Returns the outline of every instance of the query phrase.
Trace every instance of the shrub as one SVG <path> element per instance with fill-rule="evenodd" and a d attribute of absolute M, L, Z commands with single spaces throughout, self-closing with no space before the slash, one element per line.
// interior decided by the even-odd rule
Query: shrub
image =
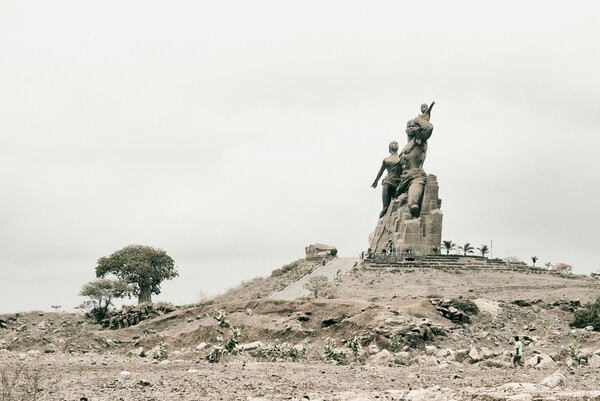
<path fill-rule="evenodd" d="M 241 347 L 239 343 L 239 338 L 242 333 L 241 329 L 237 328 L 232 328 L 230 332 L 230 338 L 226 341 L 224 341 L 223 337 L 219 336 L 217 339 L 219 345 L 214 345 L 211 351 L 206 357 L 207 361 L 210 363 L 218 363 L 224 355 L 239 355 L 242 351 Z"/>
<path fill-rule="evenodd" d="M 396 333 L 390 337 L 390 341 L 389 345 L 390 351 L 395 352 L 401 351 L 404 345 L 402 340 L 402 336 L 400 334 Z"/>
<path fill-rule="evenodd" d="M 479 309 L 475 303 L 473 301 L 464 299 L 454 299 L 452 300 L 451 301 L 451 305 L 465 313 L 472 315 L 475 315 L 479 313 Z"/>
<path fill-rule="evenodd" d="M 224 355 L 238 355 L 242 350 L 239 341 L 243 331 L 239 328 L 231 327 L 229 322 L 227 313 L 222 310 L 214 310 L 213 317 L 217 323 L 217 330 L 222 333 L 221 328 L 231 328 L 229 334 L 229 338 L 226 342 L 221 334 L 217 338 L 218 345 L 213 346 L 212 350 L 206 357 L 207 361 L 211 363 L 218 363 Z"/>
<path fill-rule="evenodd" d="M 333 339 L 327 337 L 324 342 L 324 347 L 323 358 L 331 362 L 336 365 L 343 365 L 347 364 L 347 356 L 346 351 L 337 347 Z"/>
<path fill-rule="evenodd" d="M 342 340 L 342 344 L 346 345 L 351 351 L 354 357 L 357 358 L 360 354 L 362 348 L 360 342 L 360 341 L 357 335 L 355 335 L 355 336 L 349 339 Z"/>
<path fill-rule="evenodd" d="M 272 343 L 274 344 L 269 344 L 261 348 L 259 352 L 259 356 L 263 358 L 267 359 L 273 362 L 277 361 L 290 360 L 296 361 L 297 359 L 305 354 L 306 350 L 304 347 L 297 348 L 290 345 L 286 343 Z"/>
<path fill-rule="evenodd" d="M 289 264 L 285 265 L 278 269 L 276 269 L 271 273 L 271 277 L 277 277 L 287 273 L 294 269 L 299 265 L 299 261 L 296 261 Z"/>
<path fill-rule="evenodd" d="M 225 311 L 221 310 L 215 310 L 213 313 L 213 317 L 217 322 L 218 326 L 222 328 L 229 328 L 230 326 L 227 313 Z"/>
<path fill-rule="evenodd" d="M 167 343 L 163 341 L 158 346 L 158 348 L 154 354 L 152 355 L 154 359 L 162 361 L 163 360 L 167 359 L 168 352 L 167 354 L 168 345 Z"/>
<path fill-rule="evenodd" d="M 42 384 L 44 377 L 41 366 L 33 367 L 28 367 L 20 363 L 7 363 L 0 366 L 0 401 L 7 401 L 30 400 L 34 401 L 40 399 L 42 390 Z"/>
<path fill-rule="evenodd" d="M 322 295 L 324 291 L 328 284 L 328 280 L 326 276 L 322 275 L 317 276 L 313 276 L 304 284 L 304 288 L 309 291 L 310 294 L 317 298 Z"/>
<path fill-rule="evenodd" d="M 575 316 L 574 321 L 570 323 L 570 327 L 580 328 L 584 328 L 588 326 L 593 326 L 594 331 L 600 331 L 600 297 L 591 303 L 584 308 L 579 310 L 575 312 Z"/>

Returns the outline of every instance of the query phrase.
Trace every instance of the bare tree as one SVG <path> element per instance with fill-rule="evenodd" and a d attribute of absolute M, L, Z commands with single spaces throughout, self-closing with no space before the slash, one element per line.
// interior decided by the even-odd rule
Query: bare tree
<path fill-rule="evenodd" d="M 328 280 L 326 276 L 322 275 L 314 276 L 308 279 L 308 281 L 304 284 L 304 288 L 309 291 L 310 294 L 317 298 L 322 295 L 324 291 L 328 284 Z"/>

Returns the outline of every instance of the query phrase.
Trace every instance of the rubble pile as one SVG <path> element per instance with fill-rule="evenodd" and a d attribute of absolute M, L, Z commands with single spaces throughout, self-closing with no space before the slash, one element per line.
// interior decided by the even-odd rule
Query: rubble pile
<path fill-rule="evenodd" d="M 125 328 L 136 325 L 145 320 L 150 319 L 166 314 L 170 313 L 176 310 L 174 306 L 164 305 L 142 304 L 141 305 L 131 306 L 125 306 L 120 310 L 111 312 L 110 316 L 100 322 L 102 327 L 114 330 Z"/>
<path fill-rule="evenodd" d="M 451 300 L 447 299 L 431 299 L 430 301 L 432 305 L 436 306 L 437 311 L 443 316 L 453 322 L 458 323 L 468 323 L 472 320 L 468 314 L 454 306 L 453 305 Z"/>

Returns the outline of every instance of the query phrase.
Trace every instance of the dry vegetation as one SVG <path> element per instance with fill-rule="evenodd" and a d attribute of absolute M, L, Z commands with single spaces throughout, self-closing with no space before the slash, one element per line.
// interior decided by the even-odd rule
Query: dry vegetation
<path fill-rule="evenodd" d="M 279 291 L 314 270 L 319 266 L 332 258 L 316 258 L 314 259 L 300 259 L 274 270 L 269 277 L 258 277 L 251 280 L 242 282 L 239 286 L 233 288 L 213 299 L 217 303 L 235 300 L 265 299 L 274 293 Z"/>
<path fill-rule="evenodd" d="M 600 356 L 600 334 L 589 327 L 574 329 L 569 326 L 578 314 L 591 312 L 581 306 L 598 298 L 600 281 L 584 276 L 550 274 L 530 269 L 496 271 L 492 270 L 366 268 L 360 265 L 330 284 L 337 298 L 290 301 L 271 301 L 264 298 L 315 268 L 321 261 L 298 261 L 274 271 L 271 277 L 251 280 L 209 302 L 187 306 L 121 330 L 102 330 L 79 314 L 27 312 L 0 316 L 0 372 L 2 401 L 27 399 L 38 400 L 147 400 L 357 400 L 562 400 L 600 399 L 600 368 L 595 365 Z M 532 366 L 514 371 L 510 364 L 511 339 L 515 334 L 525 338 L 525 359 Z M 470 323 L 455 323 L 439 313 L 440 303 L 432 298 L 452 298 L 451 305 L 470 315 Z M 558 370 L 566 382 L 553 386 L 539 384 Z M 219 361 L 209 361 L 219 351 Z"/>

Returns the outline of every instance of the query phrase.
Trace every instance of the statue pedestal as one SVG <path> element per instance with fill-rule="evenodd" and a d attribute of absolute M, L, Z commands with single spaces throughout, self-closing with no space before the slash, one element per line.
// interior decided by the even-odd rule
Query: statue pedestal
<path fill-rule="evenodd" d="M 437 246 L 438 250 L 441 246 L 442 220 L 441 201 L 438 197 L 438 185 L 436 176 L 429 173 L 424 191 L 420 217 L 413 218 L 407 206 L 406 193 L 396 199 L 392 200 L 386 215 L 380 218 L 374 232 L 370 237 L 370 248 L 373 254 L 390 253 L 390 252 L 409 257 L 411 255 L 420 256 L 434 253 L 431 249 Z"/>

